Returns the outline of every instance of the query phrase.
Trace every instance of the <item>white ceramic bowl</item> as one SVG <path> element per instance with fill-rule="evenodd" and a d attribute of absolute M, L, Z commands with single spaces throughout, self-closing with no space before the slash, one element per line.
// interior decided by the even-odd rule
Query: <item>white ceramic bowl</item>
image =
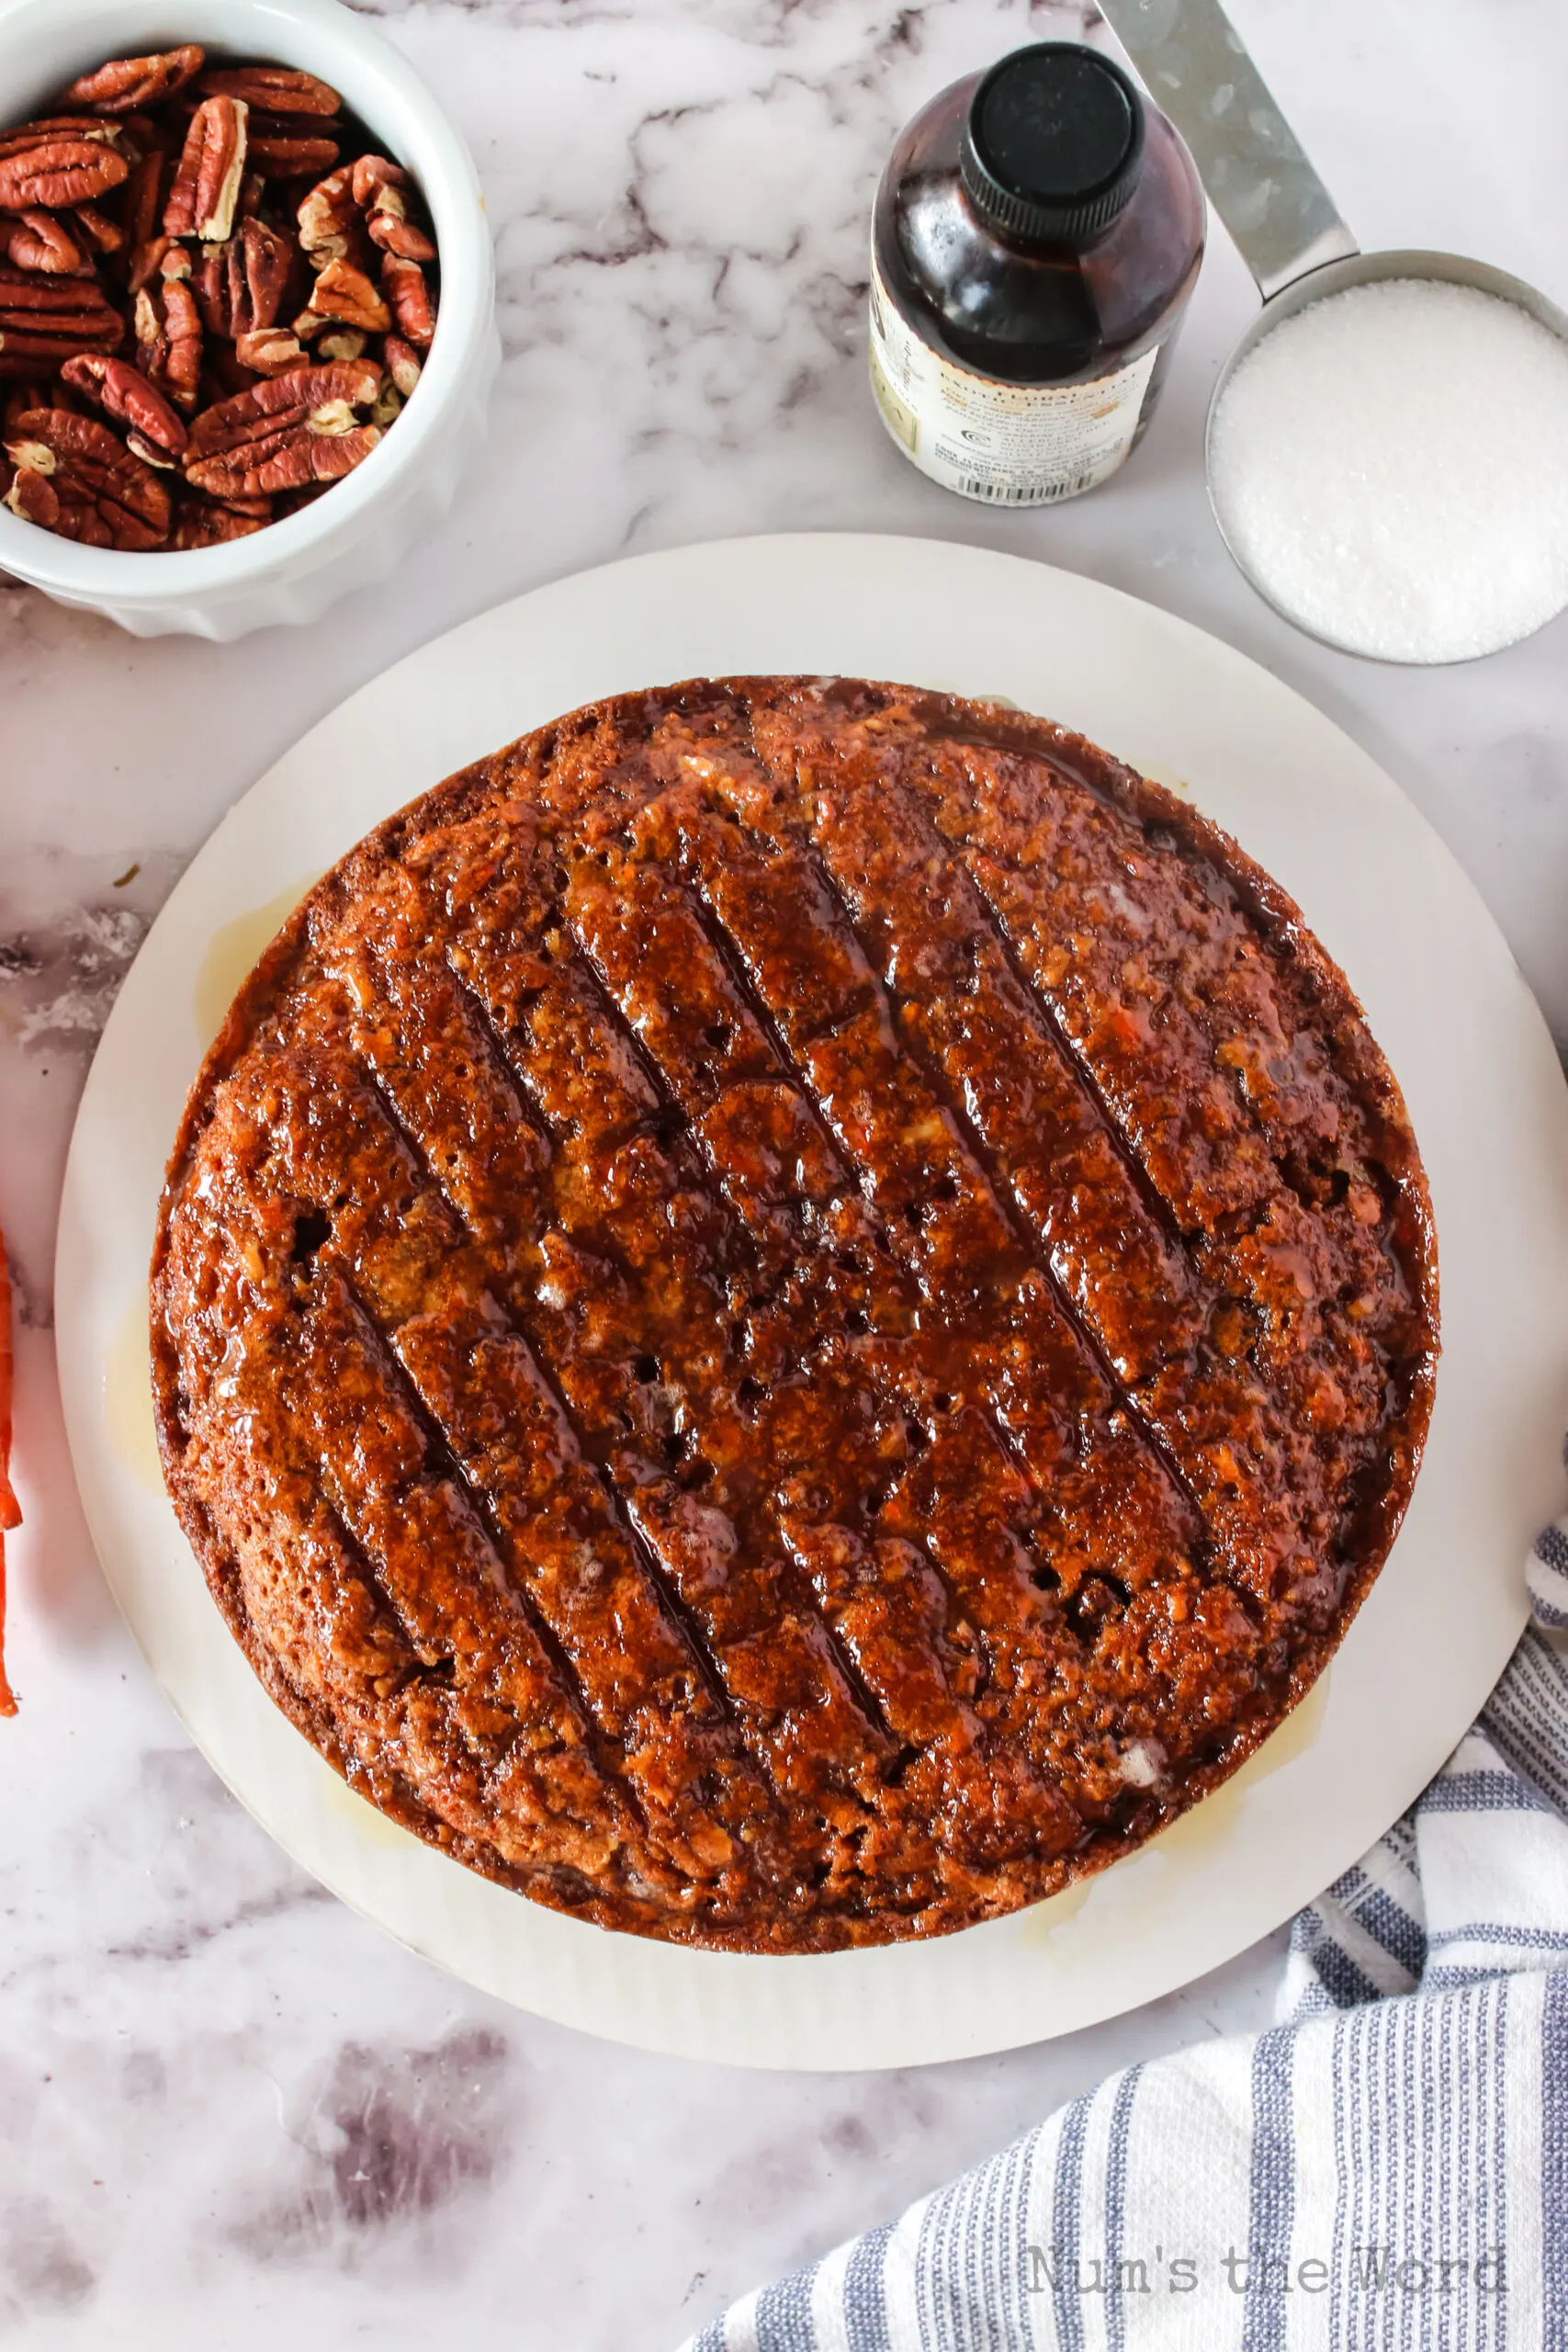
<path fill-rule="evenodd" d="M 0 569 L 66 604 L 100 611 L 140 637 L 181 631 L 225 641 L 270 624 L 309 622 L 343 594 L 387 574 L 448 507 L 464 460 L 484 434 L 486 404 L 499 361 L 491 243 L 477 175 L 465 144 L 410 64 L 337 0 L 27 0 L 0 14 L 0 110 L 8 123 L 26 119 L 73 76 L 108 59 L 198 40 L 212 52 L 276 61 L 316 74 L 337 88 L 385 151 L 414 173 L 429 207 L 440 256 L 440 319 L 421 381 L 394 424 L 363 464 L 305 509 L 243 539 L 195 551 L 130 553 L 83 547 L 24 522 L 0 506 Z"/>

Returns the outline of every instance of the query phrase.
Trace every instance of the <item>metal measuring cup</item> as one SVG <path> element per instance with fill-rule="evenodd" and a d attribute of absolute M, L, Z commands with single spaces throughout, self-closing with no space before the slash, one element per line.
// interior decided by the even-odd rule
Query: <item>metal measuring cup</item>
<path fill-rule="evenodd" d="M 1216 413 L 1235 371 L 1278 324 L 1324 298 L 1369 282 L 1396 278 L 1438 280 L 1471 287 L 1517 304 L 1568 345 L 1568 315 L 1536 288 L 1492 265 L 1450 253 L 1409 249 L 1362 253 L 1217 0 L 1099 0 L 1102 13 L 1137 66 L 1157 104 L 1173 120 L 1192 153 L 1206 191 L 1258 287 L 1265 306 L 1225 359 L 1211 395 L 1205 427 L 1205 478 L 1216 526 L 1231 557 L 1258 594 L 1293 627 L 1338 650 L 1379 660 L 1353 641 L 1312 629 L 1276 602 L 1232 542 L 1213 494 L 1213 447 Z"/>

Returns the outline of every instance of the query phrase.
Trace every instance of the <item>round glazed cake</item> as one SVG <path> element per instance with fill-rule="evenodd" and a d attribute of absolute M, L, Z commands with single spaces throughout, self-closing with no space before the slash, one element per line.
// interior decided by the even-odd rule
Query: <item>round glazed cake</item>
<path fill-rule="evenodd" d="M 1423 1173 L 1401 1096 L 1348 985 L 1284 893 L 1188 805 L 1065 730 L 1005 708 L 851 680 L 702 680 L 584 708 L 452 778 L 370 836 L 313 889 L 243 988 L 192 1092 L 169 1168 L 152 1275 L 152 1338 L 160 1442 L 169 1490 L 219 1605 L 269 1694 L 353 1787 L 410 1829 L 517 1892 L 605 1927 L 731 1950 L 800 1953 L 942 1933 L 1029 1904 L 1136 1847 L 1234 1771 L 1319 1674 L 1385 1558 L 1416 1476 L 1437 1363 L 1437 1254 Z"/>

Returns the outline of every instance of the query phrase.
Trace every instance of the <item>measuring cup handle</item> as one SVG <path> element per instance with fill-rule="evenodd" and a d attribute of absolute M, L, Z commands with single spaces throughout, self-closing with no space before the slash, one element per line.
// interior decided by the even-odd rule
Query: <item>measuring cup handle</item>
<path fill-rule="evenodd" d="M 1217 0 L 1099 0 L 1103 13 L 1141 73 L 1157 106 L 1172 119 L 1191 151 L 1208 195 L 1247 263 L 1265 300 L 1313 268 L 1358 253 L 1357 243 Z"/>

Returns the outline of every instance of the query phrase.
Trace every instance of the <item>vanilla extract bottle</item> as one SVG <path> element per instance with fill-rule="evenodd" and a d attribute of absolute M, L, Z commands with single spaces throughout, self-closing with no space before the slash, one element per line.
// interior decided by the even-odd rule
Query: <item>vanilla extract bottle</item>
<path fill-rule="evenodd" d="M 1148 428 L 1202 260 L 1206 209 L 1196 168 L 1177 130 L 1112 60 L 1081 44 L 1045 41 L 1019 51 L 942 90 L 908 126 L 896 144 L 877 193 L 873 225 L 870 364 L 874 391 L 888 430 L 921 472 L 976 501 L 1019 507 L 1057 503 L 1096 487 L 1122 466 Z"/>

